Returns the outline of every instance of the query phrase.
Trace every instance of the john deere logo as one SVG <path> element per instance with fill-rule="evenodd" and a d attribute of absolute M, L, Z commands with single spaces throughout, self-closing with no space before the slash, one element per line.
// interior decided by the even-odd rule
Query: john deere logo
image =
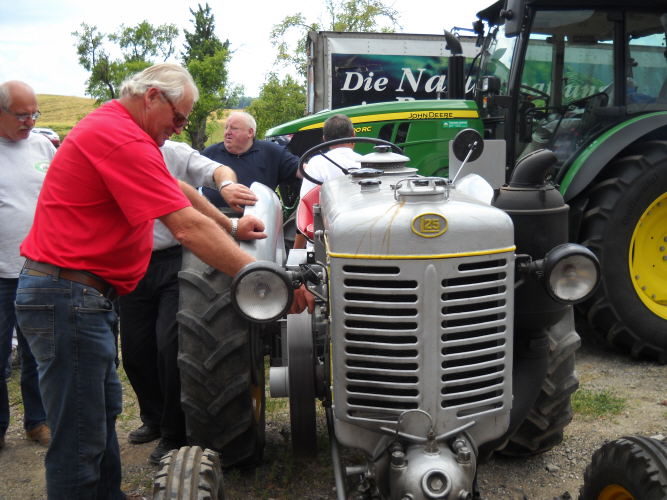
<path fill-rule="evenodd" d="M 439 214 L 433 213 L 425 213 L 427 214 L 422 214 L 414 218 L 412 222 L 412 231 L 421 237 L 430 238 L 439 236 L 443 234 L 447 231 L 448 225 L 447 220 Z"/>

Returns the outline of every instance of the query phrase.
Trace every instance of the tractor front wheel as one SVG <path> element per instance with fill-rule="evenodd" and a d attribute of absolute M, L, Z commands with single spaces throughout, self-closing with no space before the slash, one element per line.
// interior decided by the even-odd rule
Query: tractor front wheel
<path fill-rule="evenodd" d="M 563 431 L 572 419 L 571 395 L 578 389 L 579 382 L 575 372 L 575 354 L 582 341 L 573 326 L 573 322 L 565 322 L 550 329 L 548 334 L 549 348 L 547 373 L 538 396 L 525 420 L 511 436 L 506 444 L 499 452 L 502 455 L 514 457 L 527 457 L 545 452 L 557 445 L 563 440 Z"/>
<path fill-rule="evenodd" d="M 265 395 L 264 350 L 262 334 L 258 327 L 243 319 L 235 310 L 230 300 L 231 278 L 204 263 L 189 251 L 184 251 L 182 270 L 179 274 L 180 290 L 180 306 L 177 318 L 179 323 L 179 351 L 178 362 L 181 374 L 181 400 L 186 419 L 186 427 L 189 444 L 210 448 L 221 454 L 222 466 L 253 466 L 261 461 L 265 439 Z"/>
<path fill-rule="evenodd" d="M 628 436 L 605 444 L 594 453 L 591 461 L 584 474 L 584 483 L 580 490 L 579 500 L 664 500 L 667 496 L 667 443 L 655 439 L 636 436 Z"/>
<path fill-rule="evenodd" d="M 181 500 L 224 500 L 224 496 L 221 465 L 217 454 L 209 449 L 203 450 L 199 447 L 183 447 L 177 450 L 170 451 L 161 461 L 159 470 L 155 476 L 153 490 L 153 500 L 160 500 L 176 499 Z"/>

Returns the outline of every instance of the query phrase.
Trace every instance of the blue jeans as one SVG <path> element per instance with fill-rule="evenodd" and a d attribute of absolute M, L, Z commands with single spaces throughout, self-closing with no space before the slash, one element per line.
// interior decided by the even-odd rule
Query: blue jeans
<path fill-rule="evenodd" d="M 4 435 L 8 427 L 10 415 L 6 375 L 11 349 L 13 329 L 16 325 L 16 320 L 14 304 L 18 279 L 0 278 L 0 436 Z M 45 422 L 46 416 L 39 390 L 37 364 L 20 329 L 17 326 L 17 338 L 21 355 L 21 389 L 24 408 L 24 429 L 30 430 Z"/>
<path fill-rule="evenodd" d="M 16 311 L 18 322 L 38 363 L 41 392 L 53 438 L 45 459 L 48 500 L 113 500 L 125 498 L 120 489 L 121 474 L 120 453 L 115 428 L 116 417 L 122 411 L 122 394 L 115 363 L 116 354 L 115 335 L 117 316 L 112 303 L 95 289 L 65 279 L 32 276 L 22 273 L 19 278 L 16 300 Z"/>

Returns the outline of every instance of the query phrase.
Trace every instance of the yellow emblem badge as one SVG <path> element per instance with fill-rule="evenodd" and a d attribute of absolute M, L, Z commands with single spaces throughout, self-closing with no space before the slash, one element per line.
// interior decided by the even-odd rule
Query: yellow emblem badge
<path fill-rule="evenodd" d="M 437 237 L 445 233 L 448 228 L 448 222 L 442 215 L 435 213 L 426 213 L 416 216 L 412 221 L 411 229 L 414 233 L 422 237 L 429 238 Z"/>

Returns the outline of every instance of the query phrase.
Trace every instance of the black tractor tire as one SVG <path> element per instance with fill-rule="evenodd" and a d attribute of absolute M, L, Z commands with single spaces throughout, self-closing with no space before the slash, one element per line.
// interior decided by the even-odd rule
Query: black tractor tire
<path fill-rule="evenodd" d="M 186 419 L 186 429 L 189 444 L 212 449 L 221 454 L 222 467 L 256 465 L 261 462 L 265 440 L 265 384 L 263 339 L 258 327 L 243 319 L 236 311 L 230 301 L 231 278 L 205 264 L 189 251 L 184 251 L 182 270 L 179 274 L 180 292 L 178 319 L 179 327 L 179 350 L 178 363 L 181 375 L 181 400 Z"/>
<path fill-rule="evenodd" d="M 217 453 L 209 449 L 203 450 L 199 446 L 193 447 L 183 447 L 177 450 L 172 450 L 162 458 L 159 469 L 154 479 L 153 492 L 153 500 L 224 500 L 223 478 L 220 461 Z"/>
<path fill-rule="evenodd" d="M 549 334 L 549 348 L 547 373 L 537 398 L 526 418 L 511 436 L 503 448 L 497 451 L 501 455 L 513 457 L 527 457 L 545 452 L 557 445 L 563 440 L 563 432 L 566 426 L 571 422 L 573 415 L 570 396 L 578 389 L 579 381 L 575 372 L 575 353 L 582 342 L 576 331 L 567 329 L 550 329 Z"/>
<path fill-rule="evenodd" d="M 578 311 L 583 312 L 589 326 L 608 343 L 636 358 L 648 358 L 667 364 L 667 306 L 664 302 L 667 291 L 667 180 L 667 141 L 647 141 L 633 146 L 608 165 L 602 178 L 597 180 L 588 191 L 579 240 L 596 254 L 601 264 L 601 283 L 592 299 L 578 307 Z"/>
<path fill-rule="evenodd" d="M 628 436 L 607 443 L 594 452 L 591 463 L 587 467 L 584 474 L 584 482 L 579 495 L 579 500 L 663 500 L 667 498 L 667 443 L 655 439 L 637 436 Z"/>

